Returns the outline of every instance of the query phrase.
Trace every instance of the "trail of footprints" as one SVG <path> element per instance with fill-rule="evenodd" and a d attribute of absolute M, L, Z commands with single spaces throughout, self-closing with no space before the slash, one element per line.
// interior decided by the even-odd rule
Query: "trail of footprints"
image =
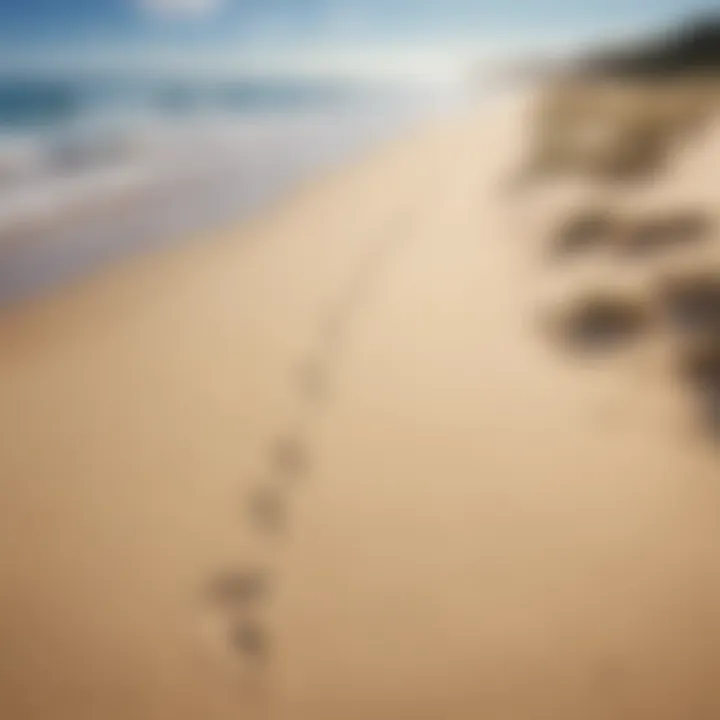
<path fill-rule="evenodd" d="M 720 269 L 717 228 L 710 215 L 702 210 L 681 207 L 660 211 L 653 215 L 631 217 L 608 209 L 592 209 L 565 220 L 551 236 L 547 259 L 561 264 L 561 273 L 570 275 L 576 272 L 575 260 L 601 260 L 620 275 L 632 265 L 649 279 L 646 283 L 637 279 L 627 287 L 609 282 L 593 288 L 585 287 L 562 301 L 553 303 L 544 317 L 545 328 L 554 342 L 570 353 L 621 353 L 645 339 L 664 337 L 669 350 L 672 375 L 690 394 L 700 428 L 716 440 L 720 439 Z"/>
<path fill-rule="evenodd" d="M 312 456 L 308 439 L 308 426 L 312 421 L 312 409 L 321 409 L 330 397 L 331 386 L 341 349 L 352 327 L 354 318 L 370 295 L 372 285 L 398 243 L 397 238 L 391 237 L 373 247 L 356 267 L 347 285 L 343 287 L 321 322 L 314 347 L 299 364 L 295 385 L 300 416 L 306 419 L 301 425 L 278 435 L 269 445 L 264 454 L 265 474 L 251 486 L 244 500 L 244 519 L 263 543 L 277 542 L 287 532 L 290 519 L 292 492 L 299 480 L 307 476 L 311 470 Z M 266 669 L 272 655 L 272 639 L 270 631 L 261 619 L 268 602 L 276 590 L 277 576 L 271 567 L 261 564 L 253 567 L 241 566 L 219 570 L 207 580 L 202 590 L 202 600 L 219 619 L 223 630 L 220 641 L 225 646 L 221 650 L 234 656 L 242 668 Z"/>

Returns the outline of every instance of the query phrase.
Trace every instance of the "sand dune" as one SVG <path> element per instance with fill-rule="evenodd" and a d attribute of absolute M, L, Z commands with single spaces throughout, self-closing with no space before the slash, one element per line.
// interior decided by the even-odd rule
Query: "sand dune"
<path fill-rule="evenodd" d="M 486 718 L 515 720 L 713 718 L 720 712 L 716 670 L 720 657 L 720 542 L 718 460 L 697 395 L 680 376 L 675 358 L 701 352 L 663 317 L 665 269 L 711 267 L 720 240 L 712 211 L 720 187 L 705 182 L 714 165 L 707 153 L 691 154 L 661 182 L 624 188 L 575 183 L 545 192 L 507 193 L 502 181 L 519 162 L 522 115 L 520 108 L 501 108 L 427 129 L 299 193 L 271 216 L 189 246 L 114 268 L 53 298 L 10 311 L 0 317 L 1 477 L 0 706 L 9 720 L 163 720 L 274 717 L 292 720 Z M 698 201 L 703 242 L 628 258 L 621 239 L 678 237 L 641 223 L 689 210 L 685 197 Z M 589 232 L 572 259 L 551 251 L 569 219 L 599 206 L 613 222 Z M 593 287 L 611 299 L 601 312 L 579 313 Z M 590 346 L 563 343 L 570 312 Z M 626 312 L 640 307 L 639 320 L 628 325 Z M 718 318 L 712 297 L 703 317 Z M 718 379 L 708 350 L 710 384 Z"/>

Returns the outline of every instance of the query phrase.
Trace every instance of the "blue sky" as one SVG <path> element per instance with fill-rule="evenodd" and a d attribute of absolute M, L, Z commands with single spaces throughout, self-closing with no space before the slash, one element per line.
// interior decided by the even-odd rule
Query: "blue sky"
<path fill-rule="evenodd" d="M 538 45 L 545 48 L 595 36 L 610 37 L 647 26 L 655 26 L 696 9 L 720 9 L 720 3 L 695 0 L 0 0 L 0 65 L 65 62 L 132 63 L 201 65 L 246 63 L 261 57 L 277 65 L 309 62 L 309 57 L 331 66 L 340 56 L 358 59 L 364 54 L 368 63 L 404 57 L 410 64 L 424 57 L 426 66 L 442 56 L 467 53 L 473 48 L 511 48 Z"/>

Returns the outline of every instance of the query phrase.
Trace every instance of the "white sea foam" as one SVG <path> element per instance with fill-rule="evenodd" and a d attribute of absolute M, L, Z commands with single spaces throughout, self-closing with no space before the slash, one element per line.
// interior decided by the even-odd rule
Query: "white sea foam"
<path fill-rule="evenodd" d="M 397 97 L 392 102 L 340 105 L 331 107 L 272 110 L 167 117 L 140 113 L 125 116 L 122 121 L 82 123 L 54 132 L 8 137 L 0 145 L 0 296 L 12 297 L 35 287 L 57 281 L 126 252 L 133 252 L 248 214 L 324 168 L 347 161 L 354 154 L 430 114 L 445 111 L 460 98 L 436 93 Z"/>

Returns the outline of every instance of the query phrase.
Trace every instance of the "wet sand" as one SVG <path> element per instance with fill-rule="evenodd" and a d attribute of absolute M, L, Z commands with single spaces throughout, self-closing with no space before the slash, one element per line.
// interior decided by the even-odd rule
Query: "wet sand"
<path fill-rule="evenodd" d="M 299 193 L 272 215 L 183 248 L 116 267 L 53 297 L 4 313 L 0 321 L 0 548 L 3 558 L 0 581 L 0 708 L 9 720 L 187 720 L 259 717 L 292 720 L 486 718 L 514 720 L 715 718 L 720 712 L 720 492 L 717 447 L 700 433 L 688 390 L 675 379 L 661 332 L 609 356 L 568 352 L 544 330 L 545 294 L 589 284 L 582 270 L 546 258 L 551 226 L 589 203 L 667 208 L 667 196 L 713 202 L 707 170 L 635 190 L 574 186 L 548 196 L 513 198 L 501 182 L 520 151 L 519 115 L 504 109 L 427 129 Z M 652 263 L 609 260 L 591 267 L 641 288 Z"/>

